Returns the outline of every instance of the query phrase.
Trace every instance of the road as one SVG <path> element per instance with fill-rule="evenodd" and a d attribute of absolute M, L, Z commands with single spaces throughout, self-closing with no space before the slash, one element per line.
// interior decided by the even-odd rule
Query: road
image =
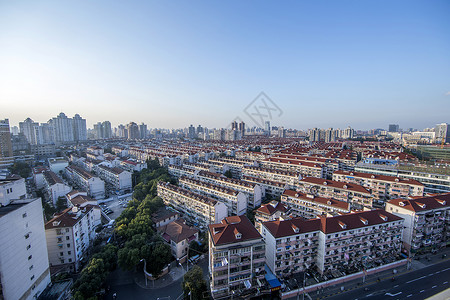
<path fill-rule="evenodd" d="M 145 289 L 136 284 L 134 280 L 133 273 L 123 272 L 119 270 L 116 270 L 107 281 L 110 286 L 110 290 L 103 299 L 113 299 L 112 294 L 117 293 L 117 299 L 128 299 L 137 300 L 142 299 L 151 300 L 164 299 L 169 300 L 174 300 L 182 294 L 181 284 L 182 280 L 182 277 L 164 288 L 156 289 Z M 208 268 L 208 260 L 206 257 L 199 261 L 198 265 L 202 268 L 205 279 L 209 277 Z M 148 282 L 149 286 L 151 286 L 151 282 Z"/>
<path fill-rule="evenodd" d="M 450 288 L 450 260 L 446 260 L 446 261 L 404 274 L 397 277 L 394 281 L 390 280 L 385 280 L 366 287 L 369 289 L 366 292 L 364 287 L 359 288 L 330 297 L 325 298 L 332 300 L 365 299 L 369 300 L 382 299 L 425 299 L 438 293 L 446 289 Z M 316 295 L 310 295 L 314 298 L 319 299 L 314 297 Z"/>

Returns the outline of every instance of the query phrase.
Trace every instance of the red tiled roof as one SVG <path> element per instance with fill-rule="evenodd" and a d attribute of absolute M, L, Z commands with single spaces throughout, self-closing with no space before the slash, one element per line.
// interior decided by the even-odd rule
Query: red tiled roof
<path fill-rule="evenodd" d="M 446 193 L 444 194 L 439 194 L 434 196 L 420 197 L 414 197 L 414 199 L 393 199 L 387 202 L 394 205 L 395 205 L 414 212 L 426 211 L 450 206 L 450 193 Z"/>
<path fill-rule="evenodd" d="M 168 243 L 170 239 L 176 243 L 177 243 L 190 238 L 200 231 L 198 231 L 198 230 L 188 226 L 184 223 L 184 219 L 178 219 L 178 220 L 171 222 L 166 225 L 159 227 L 158 231 L 166 240 Z"/>
<path fill-rule="evenodd" d="M 355 184 L 351 183 L 347 183 L 330 180 L 320 178 L 312 177 L 306 177 L 301 180 L 300 179 L 300 183 L 304 182 L 312 184 L 317 185 L 327 186 L 340 189 L 353 191 L 356 192 L 370 194 L 370 192 L 366 189 L 360 185 Z"/>
<path fill-rule="evenodd" d="M 210 234 L 215 245 L 220 245 L 245 241 L 257 239 L 261 239 L 261 236 L 254 226 L 248 219 L 246 216 L 231 216 L 223 219 L 221 223 L 216 224 L 212 224 L 208 226 Z M 236 238 L 235 230 L 241 234 L 241 238 Z"/>
<path fill-rule="evenodd" d="M 332 207 L 335 207 L 347 210 L 350 210 L 350 203 L 329 198 L 320 197 L 314 196 L 311 198 L 306 195 L 308 194 L 306 194 L 292 190 L 285 190 L 283 194 L 284 195 L 291 197 L 303 199 L 308 201 L 315 202 Z"/>
<path fill-rule="evenodd" d="M 282 212 L 286 212 L 287 210 L 287 208 L 283 203 L 275 201 L 272 201 L 272 202 L 261 206 L 261 207 L 257 209 L 258 212 L 269 215 L 272 215 L 278 211 Z M 274 202 L 277 204 L 275 206 L 271 203 Z"/>
<path fill-rule="evenodd" d="M 409 184 L 414 185 L 423 186 L 423 184 L 415 180 L 411 179 L 402 179 L 398 177 L 392 176 L 382 175 L 378 175 L 366 173 L 350 171 L 335 171 L 333 174 L 348 176 L 358 177 L 382 181 L 396 182 L 404 184 Z"/>

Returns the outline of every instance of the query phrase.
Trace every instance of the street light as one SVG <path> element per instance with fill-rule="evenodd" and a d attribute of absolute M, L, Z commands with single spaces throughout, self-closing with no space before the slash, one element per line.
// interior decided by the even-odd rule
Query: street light
<path fill-rule="evenodd" d="M 143 267 L 144 274 L 146 285 L 147 288 L 147 282 L 146 267 L 146 261 L 145 259 L 141 259 L 140 262 L 144 262 L 144 269 Z"/>

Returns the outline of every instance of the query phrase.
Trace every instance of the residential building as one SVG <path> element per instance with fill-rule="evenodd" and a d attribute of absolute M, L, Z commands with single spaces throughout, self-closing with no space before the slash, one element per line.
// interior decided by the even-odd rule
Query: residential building
<path fill-rule="evenodd" d="M 44 185 L 44 189 L 48 197 L 48 198 L 53 204 L 55 206 L 59 197 L 63 197 L 72 190 L 72 187 L 64 183 L 61 178 L 58 177 L 54 172 L 50 171 L 44 171 L 43 173 Z"/>
<path fill-rule="evenodd" d="M 177 211 L 172 209 L 165 206 L 164 207 L 159 209 L 154 213 L 153 213 L 151 218 L 153 223 L 156 228 L 169 224 L 169 223 L 179 219 L 180 215 Z"/>
<path fill-rule="evenodd" d="M 271 157 L 267 159 L 260 162 L 262 167 L 271 168 L 287 171 L 296 172 L 301 174 L 304 176 L 310 176 L 320 178 L 326 177 L 326 170 L 325 166 L 317 163 L 296 160 L 294 159 L 285 159 L 279 158 Z"/>
<path fill-rule="evenodd" d="M 157 188 L 157 195 L 162 198 L 165 204 L 170 206 L 181 213 L 187 220 L 192 222 L 196 225 L 200 225 L 200 228 L 205 227 L 210 224 L 219 222 L 228 215 L 228 209 L 224 203 L 177 186 L 173 185 L 169 183 L 159 182 Z"/>
<path fill-rule="evenodd" d="M 293 188 L 297 187 L 299 180 L 302 178 L 300 174 L 296 172 L 268 168 L 249 166 L 244 166 L 242 170 L 244 176 L 250 176 L 265 179 L 282 183 L 287 184 L 289 188 Z"/>
<path fill-rule="evenodd" d="M 219 174 L 201 171 L 196 175 L 198 179 L 203 181 L 218 185 L 221 185 L 244 193 L 248 195 L 248 201 L 247 208 L 250 209 L 259 207 L 261 205 L 262 193 L 262 188 L 257 184 L 236 179 L 228 178 L 223 176 Z"/>
<path fill-rule="evenodd" d="M 185 177 L 180 177 L 179 182 L 180 186 L 196 192 L 203 195 L 216 199 L 222 202 L 227 206 L 228 210 L 228 215 L 244 215 L 247 211 L 247 207 L 248 197 L 245 193 L 238 191 L 222 186 L 211 183 L 201 181 L 196 179 Z"/>
<path fill-rule="evenodd" d="M 349 213 L 351 209 L 350 203 L 329 198 L 319 197 L 312 194 L 303 193 L 296 191 L 286 189 L 281 197 L 281 203 L 282 203 L 291 209 L 291 215 L 298 217 L 303 217 L 307 219 L 316 218 L 319 216 L 332 216 L 344 213 Z"/>
<path fill-rule="evenodd" d="M 127 139 L 132 140 L 139 139 L 140 137 L 139 130 L 139 126 L 134 122 L 129 122 L 131 123 L 127 124 Z"/>
<path fill-rule="evenodd" d="M 275 200 L 274 200 L 269 203 L 263 205 L 255 211 L 255 227 L 261 234 L 261 224 L 264 222 L 272 221 L 280 219 L 280 218 L 285 216 L 288 212 L 288 207 L 284 204 Z"/>
<path fill-rule="evenodd" d="M 265 244 L 261 236 L 246 216 L 234 216 L 223 219 L 221 223 L 208 225 L 209 239 L 209 269 L 211 277 L 210 284 L 212 299 L 218 299 L 224 297 L 232 297 L 234 293 L 238 294 L 243 290 L 258 286 L 258 281 L 263 279 L 265 274 Z"/>
<path fill-rule="evenodd" d="M 81 209 L 89 205 L 93 207 L 93 223 L 94 227 L 96 227 L 102 224 L 101 221 L 101 216 L 102 212 L 99 206 L 98 205 L 98 201 L 92 198 L 87 195 L 87 192 L 75 190 L 73 190 L 67 194 L 66 195 L 66 196 L 68 207 L 76 207 L 80 209 Z"/>
<path fill-rule="evenodd" d="M 18 175 L 11 175 L 4 178 L 0 178 L 0 207 L 5 206 L 9 204 L 14 200 L 24 200 L 27 196 L 25 181 L 26 180 Z"/>
<path fill-rule="evenodd" d="M 332 217 L 323 217 L 307 220 L 300 218 L 266 222 L 262 224 L 262 234 L 266 243 L 266 262 L 271 271 L 280 277 L 288 278 L 294 273 L 306 271 L 315 265 L 321 274 L 329 273 L 335 270 L 344 270 L 352 266 L 363 266 L 372 263 L 384 264 L 383 259 L 389 257 L 394 258 L 401 252 L 401 239 L 403 228 L 403 219 L 382 210 L 373 210 L 371 211 L 358 212 Z"/>
<path fill-rule="evenodd" d="M 64 113 L 61 112 L 57 117 L 53 118 L 49 121 L 51 125 L 53 128 L 54 133 L 55 141 L 57 144 L 66 143 L 70 143 L 74 141 L 73 119 L 67 117 Z"/>
<path fill-rule="evenodd" d="M 371 192 L 375 199 L 386 200 L 384 199 L 403 198 L 420 196 L 424 196 L 424 185 L 416 180 L 410 179 L 404 179 L 392 176 L 380 175 L 348 171 L 336 171 L 333 175 L 333 180 L 335 181 L 358 184 L 369 190 Z"/>
<path fill-rule="evenodd" d="M 73 120 L 73 131 L 74 139 L 76 142 L 85 141 L 87 140 L 87 132 L 86 119 L 83 119 L 79 114 L 75 114 L 75 115 L 72 120 Z"/>
<path fill-rule="evenodd" d="M 35 185 L 37 189 L 41 189 L 44 188 L 44 174 L 42 174 L 46 171 L 50 171 L 49 170 L 47 167 L 43 166 L 37 166 L 33 168 L 32 167 L 33 178 Z"/>
<path fill-rule="evenodd" d="M 143 162 L 140 162 L 132 160 L 124 160 L 120 162 L 120 168 L 132 173 L 136 171 L 137 172 L 139 172 L 146 168 L 147 168 L 147 163 Z"/>
<path fill-rule="evenodd" d="M 41 198 L 20 200 L 14 199 L 5 200 L 4 195 L 0 192 L 0 293 L 0 299 L 24 299 L 28 300 L 37 299 L 47 286 L 51 284 L 47 248 L 45 240 L 43 213 Z M 20 190 L 25 190 L 25 183 L 22 182 Z M 3 184 L 0 181 L 0 190 Z"/>
<path fill-rule="evenodd" d="M 346 183 L 330 180 L 312 177 L 306 177 L 299 181 L 298 191 L 308 194 L 312 194 L 312 195 L 344 201 L 351 203 L 353 209 L 372 208 L 373 195 L 366 189 L 359 185 L 351 183 Z"/>
<path fill-rule="evenodd" d="M 450 142 L 450 131 L 449 124 L 445 123 L 440 123 L 442 124 L 437 124 L 435 128 L 435 136 L 436 142 L 440 143 L 444 142 Z"/>
<path fill-rule="evenodd" d="M 389 132 L 399 132 L 399 125 L 397 124 L 389 124 L 388 129 Z"/>
<path fill-rule="evenodd" d="M 29 144 L 32 145 L 43 144 L 42 133 L 38 122 L 34 122 L 32 119 L 28 118 L 21 122 L 19 124 L 20 132 L 24 134 Z"/>
<path fill-rule="evenodd" d="M 69 164 L 69 163 L 65 158 L 61 157 L 56 157 L 58 158 L 49 158 L 48 161 L 49 167 L 51 171 L 57 174 L 59 174 L 65 170 L 65 169 Z"/>
<path fill-rule="evenodd" d="M 46 239 L 51 272 L 56 273 L 60 271 L 80 272 L 81 264 L 87 250 L 95 238 L 95 226 L 93 206 L 88 205 L 81 208 L 74 206 L 66 209 L 45 224 L 45 235 Z"/>
<path fill-rule="evenodd" d="M 14 163 L 13 153 L 12 146 L 10 129 L 9 124 L 9 120 L 7 119 L 3 119 L 5 120 L 0 120 L 0 168 L 8 167 Z"/>
<path fill-rule="evenodd" d="M 104 181 L 88 172 L 76 166 L 72 165 L 65 168 L 65 172 L 67 177 L 71 179 L 71 181 L 81 189 L 87 192 L 90 197 L 97 199 L 103 199 L 105 196 L 105 185 Z"/>
<path fill-rule="evenodd" d="M 194 241 L 198 241 L 199 235 L 199 230 L 196 229 L 185 224 L 185 219 L 179 219 L 162 226 L 158 227 L 158 232 L 166 242 L 170 245 L 172 254 L 176 259 L 179 263 L 184 263 L 188 257 L 190 243 Z"/>
<path fill-rule="evenodd" d="M 132 191 L 132 173 L 116 167 L 112 168 L 99 164 L 96 169 L 98 176 L 109 186 L 111 190 L 122 193 L 126 193 Z"/>
<path fill-rule="evenodd" d="M 269 197 L 274 198 L 278 198 L 283 193 L 286 188 L 288 188 L 288 184 L 280 182 L 270 180 L 262 178 L 254 177 L 246 175 L 243 175 L 241 179 L 244 181 L 250 182 L 256 184 L 257 184 L 262 187 L 262 197 L 265 198 Z"/>
<path fill-rule="evenodd" d="M 450 193 L 440 194 L 424 197 L 415 197 L 412 199 L 393 199 L 387 202 L 385 208 L 386 211 L 401 217 L 405 220 L 404 224 L 405 228 L 402 239 L 404 247 L 411 253 L 415 253 L 425 251 L 432 249 L 436 249 L 447 246 L 450 242 Z"/>

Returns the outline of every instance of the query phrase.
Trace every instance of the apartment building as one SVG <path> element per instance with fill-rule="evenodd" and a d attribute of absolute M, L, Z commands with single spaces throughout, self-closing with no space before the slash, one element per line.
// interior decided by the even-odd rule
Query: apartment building
<path fill-rule="evenodd" d="M 255 226 L 257 230 L 261 233 L 261 224 L 264 222 L 272 221 L 280 219 L 280 217 L 285 216 L 288 212 L 288 207 L 284 204 L 280 202 L 274 200 L 269 203 L 263 205 L 255 211 Z"/>
<path fill-rule="evenodd" d="M 10 175 L 3 179 L 0 178 L 0 207 L 8 205 L 11 201 L 19 199 L 21 200 L 26 198 L 27 194 L 25 182 L 25 179 L 18 175 Z"/>
<path fill-rule="evenodd" d="M 58 174 L 61 172 L 63 172 L 65 168 L 69 165 L 69 163 L 65 158 L 61 157 L 56 157 L 58 158 L 48 158 L 48 162 L 50 170 L 55 173 Z"/>
<path fill-rule="evenodd" d="M 303 217 L 307 219 L 315 218 L 319 216 L 333 216 L 344 213 L 350 213 L 350 203 L 333 199 L 316 196 L 312 194 L 308 194 L 299 192 L 294 190 L 285 190 L 281 197 L 281 203 L 282 203 L 291 209 L 291 215 L 298 217 Z"/>
<path fill-rule="evenodd" d="M 275 198 L 279 198 L 286 188 L 288 188 L 288 184 L 283 183 L 261 178 L 245 175 L 243 175 L 241 179 L 245 181 L 260 185 L 262 188 L 262 197 L 266 199 L 266 195 Z"/>
<path fill-rule="evenodd" d="M 132 173 L 129 172 L 117 167 L 113 168 L 103 165 L 98 165 L 96 169 L 99 177 L 108 185 L 110 189 L 122 193 L 132 192 Z"/>
<path fill-rule="evenodd" d="M 258 281 L 263 279 L 265 274 L 265 245 L 261 236 L 246 216 L 234 216 L 223 219 L 221 223 L 208 225 L 209 239 L 209 269 L 211 277 L 210 284 L 211 292 L 213 299 L 218 299 L 224 297 L 229 297 L 245 289 L 258 286 Z"/>
<path fill-rule="evenodd" d="M 184 263 L 188 257 L 188 247 L 192 241 L 198 241 L 199 234 L 198 230 L 185 224 L 185 219 L 179 219 L 162 226 L 158 227 L 158 232 L 166 242 L 170 245 L 172 254 L 180 263 Z"/>
<path fill-rule="evenodd" d="M 246 166 L 243 169 L 243 176 L 249 176 L 273 181 L 282 183 L 287 184 L 289 188 L 293 188 L 297 187 L 299 180 L 302 178 L 300 174 L 295 172 L 260 167 Z"/>
<path fill-rule="evenodd" d="M 292 159 L 272 158 L 272 157 L 260 162 L 260 166 L 267 168 L 273 168 L 288 171 L 300 173 L 304 176 L 308 176 L 320 178 L 326 178 L 326 173 L 325 166 L 317 163 L 302 161 Z"/>
<path fill-rule="evenodd" d="M 394 257 L 401 252 L 401 239 L 403 228 L 403 219 L 382 210 L 373 210 L 330 217 L 323 217 L 306 220 L 302 218 L 296 218 L 279 221 L 270 221 L 262 224 L 262 234 L 266 242 L 266 262 L 271 271 L 281 277 L 288 277 L 294 273 L 301 272 L 316 266 L 320 273 L 324 274 L 336 270 L 373 263 L 383 263 L 383 259 L 389 256 Z"/>
<path fill-rule="evenodd" d="M 81 208 L 74 206 L 66 209 L 45 224 L 45 235 L 46 239 L 51 272 L 54 273 L 62 270 L 72 272 L 79 272 L 82 261 L 86 254 L 88 248 L 95 238 L 95 223 L 94 206 L 88 205 Z"/>
<path fill-rule="evenodd" d="M 293 160 L 301 162 L 306 162 L 316 164 L 322 166 L 324 170 L 325 176 L 325 178 L 331 178 L 333 172 L 339 170 L 339 162 L 333 159 L 314 156 L 301 155 L 297 154 L 290 154 L 276 153 L 278 154 L 274 154 L 271 158 L 276 159 L 282 159 Z"/>
<path fill-rule="evenodd" d="M 49 171 L 49 169 L 47 167 L 43 166 L 37 166 L 32 168 L 32 172 L 33 180 L 37 189 L 41 189 L 44 188 L 44 171 Z"/>
<path fill-rule="evenodd" d="M 143 162 L 134 161 L 130 160 L 124 160 L 120 162 L 120 167 L 125 170 L 131 173 L 136 172 L 134 171 L 139 172 L 146 168 L 147 168 L 147 163 Z"/>
<path fill-rule="evenodd" d="M 242 168 L 247 165 L 252 166 L 257 166 L 256 162 L 255 161 L 244 159 L 231 158 L 223 157 L 225 158 L 210 159 L 207 163 L 215 166 L 222 170 L 222 172 L 228 171 L 229 169 L 233 176 L 233 178 L 240 178 L 242 174 Z"/>
<path fill-rule="evenodd" d="M 387 202 L 385 209 L 388 212 L 403 218 L 405 227 L 402 240 L 404 247 L 412 254 L 438 248 L 447 246 L 450 242 L 450 193 L 446 193 L 425 197 L 416 197 L 413 199 L 393 199 Z"/>
<path fill-rule="evenodd" d="M 305 177 L 299 182 L 298 191 L 308 194 L 311 194 L 316 196 L 335 199 L 351 203 L 352 209 L 372 208 L 373 195 L 363 187 L 359 185 L 351 183 L 346 183 L 318 178 L 310 177 Z"/>
<path fill-rule="evenodd" d="M 46 243 L 45 242 L 44 223 L 42 211 L 43 210 L 40 198 L 32 199 L 9 198 L 9 194 L 4 194 L 0 193 L 0 293 L 0 299 L 37 299 L 47 286 L 51 283 Z M 22 187 L 16 189 L 25 191 L 25 183 L 21 182 Z M 0 181 L 0 191 L 3 185 Z M 9 199 L 5 199 L 6 195 Z"/>
<path fill-rule="evenodd" d="M 72 187 L 64 183 L 61 178 L 58 177 L 54 172 L 50 171 L 45 171 L 43 172 L 44 182 L 44 189 L 49 199 L 53 204 L 55 206 L 57 201 L 59 197 L 63 197 L 72 190 Z"/>
<path fill-rule="evenodd" d="M 248 197 L 248 202 L 247 207 L 249 210 L 260 206 L 262 198 L 263 190 L 260 185 L 254 183 L 241 180 L 224 177 L 219 174 L 202 171 L 199 171 L 196 176 L 201 180 L 210 183 L 223 186 L 229 188 L 245 193 Z"/>
<path fill-rule="evenodd" d="M 195 224 L 198 224 L 201 228 L 211 224 L 219 222 L 228 215 L 228 209 L 226 205 L 219 201 L 171 184 L 169 183 L 159 182 L 157 188 L 157 195 L 162 198 L 165 204 L 170 206 L 181 213 L 183 217 Z"/>
<path fill-rule="evenodd" d="M 333 179 L 334 181 L 358 184 L 369 190 L 375 198 L 373 199 L 382 200 L 397 198 L 403 198 L 420 196 L 424 196 L 424 185 L 416 180 L 410 179 L 405 179 L 393 176 L 379 175 L 349 171 L 336 171 L 333 175 Z"/>
<path fill-rule="evenodd" d="M 90 197 L 97 199 L 103 199 L 105 196 L 105 182 L 99 178 L 84 170 L 76 166 L 73 165 L 66 167 L 65 171 L 68 178 L 81 189 L 87 192 Z"/>
<path fill-rule="evenodd" d="M 178 178 L 183 176 L 188 177 L 195 177 L 198 173 L 199 171 L 196 169 L 187 168 L 174 165 L 169 165 L 168 167 L 168 171 L 170 175 L 175 177 Z"/>
<path fill-rule="evenodd" d="M 186 177 L 180 177 L 179 180 L 179 184 L 184 188 L 194 191 L 198 193 L 218 200 L 222 202 L 227 206 L 228 210 L 228 215 L 244 215 L 247 211 L 248 195 L 242 192 L 234 190 L 230 188 L 194 179 Z"/>
<path fill-rule="evenodd" d="M 98 205 L 98 201 L 92 198 L 87 195 L 87 192 L 83 191 L 73 190 L 71 192 L 66 195 L 67 203 L 68 207 L 77 207 L 81 209 L 89 205 L 93 207 L 94 223 L 94 227 L 101 225 L 101 216 L 102 212 L 99 206 Z"/>

